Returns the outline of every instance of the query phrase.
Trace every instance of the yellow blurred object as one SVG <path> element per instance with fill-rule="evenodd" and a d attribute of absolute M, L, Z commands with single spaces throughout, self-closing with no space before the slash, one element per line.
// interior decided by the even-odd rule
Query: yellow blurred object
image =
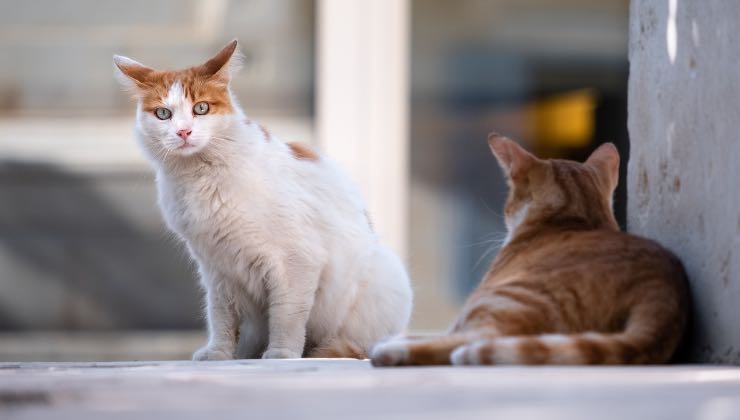
<path fill-rule="evenodd" d="M 594 110 L 596 102 L 596 93 L 590 89 L 581 89 L 575 91 L 559 94 L 539 101 L 534 104 L 533 109 L 535 124 L 535 138 L 538 145 L 550 148 L 570 148 L 587 146 L 592 139 L 594 130 Z"/>

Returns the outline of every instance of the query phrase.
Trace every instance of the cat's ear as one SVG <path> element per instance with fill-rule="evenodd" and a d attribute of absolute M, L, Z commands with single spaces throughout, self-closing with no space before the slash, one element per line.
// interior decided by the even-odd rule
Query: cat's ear
<path fill-rule="evenodd" d="M 613 190 L 617 185 L 619 177 L 619 172 L 620 158 L 617 148 L 611 143 L 605 143 L 600 146 L 590 155 L 585 164 L 586 164 L 596 169 L 605 179 L 608 183 L 610 189 Z"/>
<path fill-rule="evenodd" d="M 214 78 L 227 83 L 230 81 L 231 77 L 239 68 L 241 64 L 241 55 L 237 49 L 238 43 L 235 38 L 224 47 L 213 57 L 203 64 L 195 68 L 197 72 L 210 78 Z"/>
<path fill-rule="evenodd" d="M 512 140 L 497 133 L 491 133 L 488 137 L 488 145 L 504 171 L 508 176 L 512 177 L 518 173 L 531 167 L 538 159 L 528 152 Z"/>
<path fill-rule="evenodd" d="M 146 83 L 150 74 L 154 72 L 154 70 L 136 61 L 124 56 L 114 55 L 113 59 L 114 63 L 114 71 L 119 82 L 126 90 L 135 91 Z"/>

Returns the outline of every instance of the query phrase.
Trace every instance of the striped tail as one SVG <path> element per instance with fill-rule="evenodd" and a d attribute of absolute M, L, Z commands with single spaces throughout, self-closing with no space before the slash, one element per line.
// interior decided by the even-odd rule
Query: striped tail
<path fill-rule="evenodd" d="M 503 337 L 478 341 L 458 347 L 450 354 L 450 360 L 453 365 L 581 365 L 658 363 L 667 361 L 649 357 L 649 353 L 624 333 L 612 334 L 584 333 L 568 335 L 552 334 L 536 336 L 523 336 Z"/>
<path fill-rule="evenodd" d="M 683 336 L 686 319 L 685 315 L 669 316 L 670 312 L 660 312 L 660 308 L 649 304 L 639 306 L 633 309 L 632 314 L 623 331 L 611 333 L 588 332 L 571 334 L 550 334 L 540 335 L 499 337 L 471 342 L 455 349 L 450 356 L 451 363 L 455 365 L 486 365 L 490 364 L 503 365 L 521 364 L 582 365 L 657 364 L 669 362 Z"/>
<path fill-rule="evenodd" d="M 373 366 L 430 365 L 547 365 L 628 364 L 665 363 L 669 360 L 675 347 L 673 341 L 660 345 L 653 339 L 641 339 L 626 333 L 605 334 L 589 332 L 588 333 L 565 335 L 555 334 L 524 336 L 491 337 L 485 338 L 478 333 L 474 339 L 470 334 L 454 334 L 435 338 L 417 339 L 399 337 L 378 343 L 371 352 Z"/>
<path fill-rule="evenodd" d="M 681 340 L 686 318 L 682 316 L 674 318 L 659 315 L 653 310 L 636 310 L 623 332 L 607 333 L 588 332 L 571 334 L 553 334 L 518 336 L 502 336 L 487 332 L 475 331 L 439 336 L 431 338 L 399 337 L 378 343 L 371 352 L 372 365 L 384 366 L 446 364 L 461 365 L 537 365 L 634 364 L 655 364 L 668 362 Z"/>

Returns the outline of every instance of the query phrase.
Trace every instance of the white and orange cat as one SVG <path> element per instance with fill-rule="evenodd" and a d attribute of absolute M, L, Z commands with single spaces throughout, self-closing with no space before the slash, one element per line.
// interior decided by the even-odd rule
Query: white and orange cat
<path fill-rule="evenodd" d="M 436 337 L 398 337 L 379 343 L 372 351 L 372 364 L 380 366 L 436 364 L 472 365 L 503 364 L 645 364 L 664 363 L 671 358 L 684 332 L 689 310 L 687 279 L 682 263 L 672 254 L 653 241 L 620 232 L 612 211 L 612 196 L 618 181 L 619 156 L 613 144 L 602 145 L 584 163 L 562 160 L 540 160 L 509 139 L 494 134 L 489 137 L 489 145 L 508 178 L 510 189 L 504 212 L 509 236 L 481 284 L 466 301 L 460 315 L 448 334 Z"/>
<path fill-rule="evenodd" d="M 382 337 L 401 332 L 408 323 L 413 298 L 407 274 L 399 258 L 380 243 L 372 229 L 360 193 L 335 164 L 301 144 L 283 142 L 247 118 L 228 87 L 237 65 L 237 41 L 233 41 L 206 63 L 180 71 L 158 71 L 125 57 L 114 56 L 118 77 L 137 99 L 136 138 L 155 169 L 161 210 L 168 227 L 183 239 L 197 264 L 205 295 L 209 342 L 192 356 L 194 360 L 216 360 L 237 358 L 237 341 L 242 340 L 245 357 L 281 358 L 316 357 L 364 357 L 370 346 Z"/>

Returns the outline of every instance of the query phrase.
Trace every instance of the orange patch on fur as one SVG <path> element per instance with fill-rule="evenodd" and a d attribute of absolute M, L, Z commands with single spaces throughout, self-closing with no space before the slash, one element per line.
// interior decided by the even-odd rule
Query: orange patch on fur
<path fill-rule="evenodd" d="M 313 358 L 346 358 L 363 359 L 367 358 L 367 352 L 354 343 L 345 339 L 334 339 L 325 345 L 320 346 L 309 353 L 308 357 Z"/>
<path fill-rule="evenodd" d="M 179 71 L 156 71 L 150 74 L 145 81 L 139 85 L 142 102 L 142 109 L 147 112 L 153 112 L 158 107 L 164 106 L 164 101 L 167 97 L 170 88 L 177 80 L 182 84 L 185 96 L 194 104 L 203 101 L 209 103 L 209 114 L 228 114 L 234 112 L 228 89 L 228 85 L 216 79 L 200 74 L 193 68 Z"/>
<path fill-rule="evenodd" d="M 205 102 L 209 104 L 209 114 L 228 114 L 234 112 L 228 87 L 230 75 L 229 70 L 230 60 L 236 49 L 237 43 L 235 39 L 228 44 L 215 56 L 203 64 L 182 70 L 172 71 L 158 71 L 136 63 L 131 63 L 117 59 L 116 64 L 123 74 L 133 81 L 138 96 L 141 100 L 143 111 L 152 112 L 158 107 L 163 106 L 165 100 L 172 85 L 179 81 L 183 88 L 184 94 L 192 103 Z"/>
<path fill-rule="evenodd" d="M 304 160 L 315 161 L 319 159 L 319 157 L 310 147 L 300 143 L 287 143 L 294 157 L 299 160 Z"/>
<path fill-rule="evenodd" d="M 537 338 L 523 338 L 518 346 L 518 351 L 522 361 L 527 364 L 545 364 L 549 361 L 551 350 Z"/>

